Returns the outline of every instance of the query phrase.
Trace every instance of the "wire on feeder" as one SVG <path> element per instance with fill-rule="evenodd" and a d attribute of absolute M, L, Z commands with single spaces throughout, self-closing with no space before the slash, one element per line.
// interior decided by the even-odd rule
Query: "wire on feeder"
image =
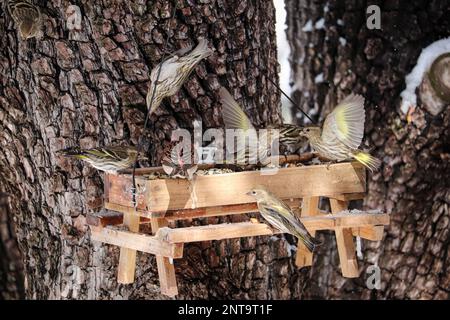
<path fill-rule="evenodd" d="M 266 78 L 284 95 L 295 107 L 311 121 L 311 123 L 316 124 L 318 124 L 313 120 L 312 120 L 310 116 L 304 111 L 288 96 L 273 80 L 268 77 Z"/>

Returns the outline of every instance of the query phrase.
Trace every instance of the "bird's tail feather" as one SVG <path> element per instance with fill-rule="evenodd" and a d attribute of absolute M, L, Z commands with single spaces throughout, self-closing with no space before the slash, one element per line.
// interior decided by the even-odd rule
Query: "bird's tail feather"
<path fill-rule="evenodd" d="M 66 157 L 75 157 L 81 159 L 85 157 L 83 151 L 77 148 L 66 148 L 68 149 L 63 149 L 56 152 Z"/>
<path fill-rule="evenodd" d="M 316 247 L 321 245 L 323 243 L 313 237 L 308 233 L 305 234 L 299 235 L 297 235 L 300 241 L 304 242 L 303 243 L 307 248 L 310 252 L 313 252 Z"/>
<path fill-rule="evenodd" d="M 353 158 L 354 158 L 365 166 L 372 172 L 377 170 L 381 165 L 381 160 L 378 159 L 374 157 L 368 153 L 361 151 L 357 151 L 352 154 Z"/>

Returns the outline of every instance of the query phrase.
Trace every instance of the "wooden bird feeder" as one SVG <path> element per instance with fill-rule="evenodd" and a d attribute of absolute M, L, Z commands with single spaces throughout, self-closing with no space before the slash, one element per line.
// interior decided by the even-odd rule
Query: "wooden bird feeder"
<path fill-rule="evenodd" d="M 183 257 L 183 247 L 185 243 L 201 241 L 218 240 L 243 237 L 269 235 L 280 233 L 263 222 L 242 222 L 180 228 L 168 228 L 168 222 L 177 220 L 258 212 L 254 199 L 245 194 L 254 186 L 263 185 L 270 191 L 287 202 L 301 218 L 302 222 L 312 234 L 319 230 L 331 230 L 335 232 L 341 268 L 343 277 L 353 278 L 359 276 L 355 247 L 353 237 L 358 236 L 368 240 L 377 241 L 382 239 L 384 226 L 389 224 L 388 214 L 364 212 L 356 214 L 341 212 L 347 209 L 349 201 L 363 198 L 366 190 L 366 170 L 361 164 L 354 162 L 328 165 L 317 165 L 282 168 L 274 175 L 262 175 L 260 171 L 249 171 L 210 175 L 196 175 L 194 183 L 184 179 L 148 179 L 148 174 L 160 170 L 160 168 L 145 168 L 137 170 L 136 180 L 138 192 L 136 210 L 132 202 L 132 174 L 112 175 L 107 174 L 105 178 L 105 207 L 108 213 L 90 215 L 87 220 L 90 227 L 93 240 L 121 247 L 118 271 L 118 282 L 125 284 L 134 282 L 136 258 L 136 250 L 156 255 L 161 292 L 169 296 L 174 296 L 178 293 L 173 261 Z M 299 267 L 312 266 L 313 255 L 299 242 L 295 264 Z M 331 213 L 322 212 L 319 208 L 319 197 L 330 198 Z M 139 233 L 139 226 L 144 223 L 151 223 L 152 235 Z"/>

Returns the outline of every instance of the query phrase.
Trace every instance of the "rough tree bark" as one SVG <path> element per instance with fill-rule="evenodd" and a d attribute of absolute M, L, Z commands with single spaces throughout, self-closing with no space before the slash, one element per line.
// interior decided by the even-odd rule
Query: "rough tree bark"
<path fill-rule="evenodd" d="M 161 58 L 167 23 L 175 1 L 75 1 L 83 13 L 81 30 L 68 30 L 65 25 L 66 9 L 71 2 L 51 0 L 45 4 L 54 14 L 44 14 L 44 32 L 40 39 L 26 42 L 19 40 L 11 18 L 3 12 L 0 18 L 0 67 L 1 71 L 0 122 L 0 184 L 10 195 L 17 236 L 24 258 L 27 298 L 86 299 L 167 298 L 159 294 L 155 259 L 152 255 L 139 254 L 136 281 L 133 285 L 117 285 L 116 278 L 119 248 L 91 243 L 85 221 L 86 215 L 97 206 L 102 196 L 102 175 L 86 165 L 58 157 L 55 152 L 65 147 L 78 145 L 84 148 L 114 143 L 136 143 L 141 134 L 144 115 L 142 109 L 149 80 L 149 71 Z M 277 79 L 277 58 L 275 45 L 274 8 L 271 0 L 201 0 L 189 1 L 179 0 L 175 21 L 170 21 L 169 52 L 195 42 L 198 37 L 206 36 L 217 52 L 199 65 L 180 93 L 166 102 L 151 119 L 151 128 L 146 139 L 146 150 L 153 164 L 158 164 L 164 145 L 168 143 L 172 129 L 179 127 L 192 128 L 192 119 L 202 119 L 204 128 L 222 126 L 217 93 L 220 84 L 228 87 L 243 104 L 257 125 L 279 123 L 279 95 L 265 78 Z M 175 261 L 180 298 L 295 298 L 300 296 L 303 280 L 310 270 L 296 271 L 290 244 L 283 236 L 276 236 L 191 244 L 185 248 L 185 258 Z"/>
<path fill-rule="evenodd" d="M 0 300 L 19 299 L 23 299 L 25 296 L 22 258 L 18 246 L 15 234 L 13 230 L 13 224 L 11 220 L 11 214 L 9 208 L 8 194 L 0 192 Z"/>
<path fill-rule="evenodd" d="M 316 256 L 312 275 L 305 284 L 304 297 L 351 298 L 375 298 L 448 299 L 450 295 L 450 201 L 449 168 L 450 108 L 446 104 L 439 113 L 431 112 L 419 101 L 417 108 L 408 117 L 400 111 L 400 93 L 405 87 L 404 79 L 414 66 L 422 49 L 434 41 L 450 36 L 450 3 L 446 1 L 428 1 L 424 0 L 408 1 L 340 1 L 286 0 L 288 29 L 287 33 L 291 48 L 292 81 L 295 99 L 304 110 L 308 110 L 317 120 L 322 120 L 339 100 L 351 92 L 363 94 L 366 99 L 366 141 L 376 155 L 384 161 L 380 172 L 370 175 L 369 192 L 365 204 L 368 208 L 378 208 L 391 214 L 392 221 L 382 241 L 377 243 L 364 243 L 364 261 L 360 261 L 361 278 L 355 279 L 343 279 L 337 266 L 338 260 L 334 239 L 327 236 L 327 243 Z M 366 26 L 366 9 L 371 3 L 381 7 L 381 30 L 369 30 Z M 381 290 L 369 290 L 366 286 L 366 267 L 376 263 L 381 269 Z M 313 30 L 308 30 L 308 21 L 312 22 Z"/>

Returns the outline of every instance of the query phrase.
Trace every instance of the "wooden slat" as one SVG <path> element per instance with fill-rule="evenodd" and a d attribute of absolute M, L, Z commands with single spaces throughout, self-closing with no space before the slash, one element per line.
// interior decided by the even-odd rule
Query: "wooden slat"
<path fill-rule="evenodd" d="M 364 199 L 365 195 L 365 193 L 350 193 L 346 194 L 338 194 L 326 196 L 326 197 L 342 201 L 344 201 L 359 200 Z"/>
<path fill-rule="evenodd" d="M 131 175 L 118 175 L 106 174 L 107 178 L 105 182 L 105 203 L 109 203 L 109 205 L 118 205 L 130 208 L 129 212 L 130 211 L 134 211 L 133 199 L 132 194 L 132 179 Z M 148 198 L 146 194 L 148 193 L 147 186 L 148 180 L 144 178 L 137 176 L 136 179 L 136 183 L 138 191 L 137 202 L 137 211 L 148 211 L 146 204 Z M 124 212 L 123 210 L 120 212 Z"/>
<path fill-rule="evenodd" d="M 330 165 L 320 165 L 285 168 L 279 169 L 275 175 L 262 175 L 260 171 L 250 171 L 204 176 L 196 176 L 193 182 L 183 179 L 169 179 L 147 180 L 143 178 L 137 179 L 139 184 L 147 184 L 145 194 L 138 198 L 138 210 L 154 212 L 198 208 L 249 203 L 254 200 L 245 193 L 257 185 L 263 185 L 277 196 L 283 199 L 346 193 L 361 193 L 365 191 L 365 169 L 360 163 L 342 163 Z M 108 198 L 110 203 L 131 207 L 131 177 L 127 175 L 110 175 L 109 179 Z M 196 201 L 191 197 L 192 183 L 195 183 Z"/>
<path fill-rule="evenodd" d="M 310 230 L 314 231 L 321 230 L 332 230 L 339 227 L 344 228 L 352 228 L 365 226 L 380 225 L 388 225 L 390 220 L 389 214 L 377 213 L 362 213 L 364 212 L 355 214 L 344 213 L 321 215 L 310 217 L 301 218 L 302 223 Z"/>
<path fill-rule="evenodd" d="M 133 283 L 135 274 L 136 262 L 136 250 L 125 247 L 120 247 L 120 253 L 118 269 L 118 275 L 117 279 L 118 283 L 125 284 Z M 131 233 L 135 233 L 139 232 L 139 222 L 140 218 L 137 214 L 133 213 L 125 213 L 123 217 L 123 225 L 126 226 Z"/>
<path fill-rule="evenodd" d="M 277 232 L 264 223 L 241 222 L 243 223 L 229 223 L 213 225 L 191 227 L 171 229 L 172 228 L 161 228 L 156 235 L 159 238 L 170 243 L 182 243 L 226 239 L 244 237 L 266 235 L 273 235 Z"/>
<path fill-rule="evenodd" d="M 125 206 L 118 204 L 107 202 L 105 202 L 104 206 L 106 209 L 122 213 L 131 213 L 135 212 L 135 209 L 131 207 Z M 149 223 L 149 218 L 161 218 L 165 216 L 165 212 L 150 212 L 146 210 L 141 210 L 139 209 L 136 211 L 139 216 L 147 218 L 140 222 L 143 223 L 146 221 Z"/>
<path fill-rule="evenodd" d="M 119 212 L 111 211 L 108 211 L 99 213 L 92 214 L 88 214 L 86 217 L 86 223 L 91 226 L 103 227 L 111 225 L 119 225 L 123 223 L 123 214 Z"/>
<path fill-rule="evenodd" d="M 308 250 L 304 243 L 299 240 L 297 247 L 296 262 L 295 260 L 296 266 L 300 268 L 312 265 L 313 257 L 313 253 Z M 301 213 L 301 217 L 314 216 L 319 214 L 319 197 L 308 197 L 303 199 Z M 308 230 L 312 236 L 315 236 L 315 231 Z"/>
<path fill-rule="evenodd" d="M 103 227 L 91 227 L 91 240 L 98 241 L 108 244 L 130 249 L 134 251 L 138 251 L 175 258 L 181 258 L 183 251 L 183 244 L 171 244 L 161 241 L 153 236 L 121 230 L 111 227 L 101 228 Z"/>
<path fill-rule="evenodd" d="M 167 227 L 159 229 L 156 235 L 163 240 L 173 243 L 180 243 L 226 239 L 231 238 L 265 235 L 271 235 L 278 232 L 264 223 L 240 222 L 242 223 L 232 223 L 172 229 Z M 389 216 L 386 214 L 376 214 L 368 213 L 354 214 L 343 213 L 335 215 L 315 216 L 301 218 L 302 222 L 308 230 L 312 231 L 323 230 L 330 230 L 370 225 L 385 225 L 389 224 Z"/>
<path fill-rule="evenodd" d="M 149 211 L 162 211 L 180 209 L 190 209 L 194 207 L 207 207 L 247 203 L 254 200 L 245 194 L 256 185 L 263 185 L 277 196 L 284 199 L 289 198 L 301 198 L 311 196 L 319 196 L 325 194 L 365 192 L 365 170 L 362 165 L 353 163 L 340 163 L 329 167 L 321 165 L 279 169 L 276 175 L 263 175 L 258 171 L 253 171 L 196 177 L 195 182 L 191 182 L 184 180 L 153 180 L 148 182 L 149 196 L 147 202 Z M 190 191 L 190 183 L 195 183 L 196 201 L 193 202 Z"/>
<path fill-rule="evenodd" d="M 336 241 L 340 262 L 342 274 L 344 277 L 353 278 L 358 277 L 359 273 L 356 255 L 356 252 L 352 234 L 352 229 L 341 226 L 336 228 L 335 229 Z M 348 209 L 348 201 L 341 201 L 334 199 L 330 199 L 330 202 L 332 213 L 337 213 Z"/>
<path fill-rule="evenodd" d="M 191 209 L 168 211 L 167 213 L 161 212 L 156 213 L 144 211 L 138 211 L 138 213 L 141 217 L 140 224 L 149 224 L 152 218 L 161 218 L 163 217 L 169 221 L 217 216 L 229 215 L 256 212 L 258 212 L 257 203 L 249 203 L 247 204 L 234 205 L 228 206 L 212 207 L 195 209 Z M 107 208 L 111 214 L 109 215 L 92 214 L 87 216 L 87 225 L 98 226 L 119 225 L 123 223 L 123 212 L 133 212 L 131 208 L 115 204 L 105 203 L 105 208 Z"/>
<path fill-rule="evenodd" d="M 108 210 L 108 214 L 97 214 L 99 213 L 92 214 L 88 214 L 86 218 L 86 223 L 91 226 L 96 226 L 100 227 L 113 226 L 121 225 L 123 222 L 123 214 L 122 212 L 112 211 Z M 150 219 L 145 217 L 140 216 L 140 224 L 148 224 L 150 223 Z"/>
<path fill-rule="evenodd" d="M 178 291 L 173 260 L 172 261 L 166 257 L 160 255 L 156 255 L 157 266 L 160 283 L 160 287 L 161 293 L 172 297 L 177 295 Z M 166 219 L 162 218 L 152 218 L 151 222 L 152 231 L 155 235 L 161 227 L 166 227 L 168 223 Z"/>
<path fill-rule="evenodd" d="M 384 231 L 384 227 L 382 226 L 365 226 L 367 227 L 362 227 L 352 228 L 352 232 L 353 236 L 358 236 L 364 239 L 370 240 L 373 241 L 378 241 L 382 240 Z"/>
<path fill-rule="evenodd" d="M 194 209 L 173 210 L 166 212 L 150 212 L 142 210 L 136 211 L 141 218 L 140 222 L 141 224 L 150 223 L 151 218 L 164 218 L 170 221 L 218 216 L 240 214 L 258 212 L 258 208 L 256 203 L 244 203 L 246 204 L 230 205 L 226 206 L 210 207 Z M 114 212 L 115 212 L 114 217 L 103 217 L 96 214 L 88 216 L 88 224 L 96 226 L 103 225 L 103 226 L 110 225 L 118 225 L 122 223 L 123 216 L 122 213 L 133 212 L 133 209 L 125 206 L 109 203 L 105 203 L 105 208 Z M 294 199 L 293 201 L 286 200 L 284 201 L 295 210 L 299 205 L 299 199 Z"/>
<path fill-rule="evenodd" d="M 194 209 L 176 210 L 167 212 L 164 217 L 169 221 L 185 219 L 190 219 L 204 217 L 219 216 L 236 214 L 240 214 L 252 212 L 258 212 L 257 203 L 247 203 L 245 204 L 232 205 L 226 206 L 210 207 Z"/>

